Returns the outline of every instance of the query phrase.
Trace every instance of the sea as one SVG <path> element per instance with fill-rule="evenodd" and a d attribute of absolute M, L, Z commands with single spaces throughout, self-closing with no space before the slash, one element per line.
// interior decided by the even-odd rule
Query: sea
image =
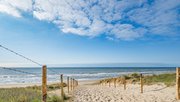
<path fill-rule="evenodd" d="M 67 77 L 74 78 L 77 80 L 81 81 L 88 80 L 95 80 L 113 77 L 116 77 L 125 75 L 135 73 L 146 75 L 160 74 L 165 73 L 175 73 L 176 68 L 174 67 L 54 67 L 50 68 L 47 68 L 47 82 L 60 82 L 60 75 L 63 74 L 65 82 Z M 27 68 L 23 67 L 25 68 L 20 68 L 4 69 L 0 68 L 0 84 L 10 84 L 29 83 L 41 83 L 42 77 L 42 69 L 40 68 Z"/>

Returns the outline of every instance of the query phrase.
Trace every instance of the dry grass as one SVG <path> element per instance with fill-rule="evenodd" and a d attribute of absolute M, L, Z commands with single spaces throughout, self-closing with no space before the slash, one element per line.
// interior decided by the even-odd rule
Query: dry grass
<path fill-rule="evenodd" d="M 19 88 L 1 88 L 0 91 L 0 102 L 41 102 L 41 87 L 39 86 L 31 86 L 33 87 Z M 62 100 L 59 96 L 53 95 L 52 96 L 48 96 L 47 101 L 48 102 L 62 102 Z M 46 86 L 48 87 L 48 91 L 57 90 L 55 89 L 60 89 L 60 84 L 54 84 Z M 65 82 L 64 85 L 63 83 L 64 87 L 66 86 Z"/>
<path fill-rule="evenodd" d="M 40 90 L 38 90 L 27 88 L 9 88 L 11 89 L 7 88 L 9 89 L 0 89 L 0 94 L 1 92 L 0 97 L 0 102 L 40 102 L 41 97 L 41 93 Z"/>
<path fill-rule="evenodd" d="M 165 73 L 167 74 L 152 75 L 148 75 L 143 77 L 144 84 L 148 85 L 160 83 L 164 83 L 165 85 L 170 86 L 175 85 L 176 78 L 176 74 L 174 73 Z M 123 80 L 126 79 L 126 82 L 132 84 L 134 84 L 139 83 L 140 79 L 140 74 L 134 73 L 132 74 L 126 75 L 119 77 L 114 78 L 110 78 L 98 81 L 100 82 L 98 83 L 100 83 L 104 82 L 102 83 L 114 82 L 115 79 L 117 81 L 115 82 L 123 83 Z"/>

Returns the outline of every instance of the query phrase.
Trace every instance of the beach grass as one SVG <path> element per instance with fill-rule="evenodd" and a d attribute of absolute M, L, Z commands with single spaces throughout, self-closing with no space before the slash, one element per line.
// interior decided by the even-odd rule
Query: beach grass
<path fill-rule="evenodd" d="M 165 74 L 161 74 L 157 75 L 145 76 L 144 79 L 144 83 L 149 85 L 152 84 L 159 83 L 163 83 L 168 86 L 172 86 L 175 85 L 176 79 L 176 74 L 174 73 L 169 73 Z"/>
<path fill-rule="evenodd" d="M 0 88 L 0 102 L 41 102 L 41 87 L 39 86 L 30 86 L 32 87 L 18 88 Z M 62 101 L 61 97 L 60 97 L 56 95 L 48 95 L 47 102 L 62 102 Z M 47 86 L 48 90 L 48 91 L 52 91 L 58 89 L 60 89 L 60 84 L 52 84 Z M 66 96 L 65 95 L 65 100 L 69 99 Z M 66 84 L 63 85 L 66 86 Z"/>
<path fill-rule="evenodd" d="M 166 85 L 167 86 L 171 86 L 175 85 L 176 79 L 176 74 L 174 73 L 164 73 L 166 74 L 152 75 L 144 75 L 143 77 L 143 81 L 145 85 L 160 84 L 162 83 Z M 134 84 L 139 83 L 140 81 L 140 74 L 136 73 L 131 73 L 133 74 L 124 75 L 119 77 L 113 78 L 111 78 L 100 80 L 100 82 L 104 81 L 109 82 L 113 82 L 114 79 L 122 80 L 122 78 L 125 78 L 127 82 L 127 83 Z"/>
<path fill-rule="evenodd" d="M 38 90 L 36 90 L 28 88 L 10 88 L 4 89 L 5 88 L 1 89 L 0 90 L 0 94 L 1 92 L 0 97 L 0 102 L 40 102 L 41 96 L 41 92 Z"/>

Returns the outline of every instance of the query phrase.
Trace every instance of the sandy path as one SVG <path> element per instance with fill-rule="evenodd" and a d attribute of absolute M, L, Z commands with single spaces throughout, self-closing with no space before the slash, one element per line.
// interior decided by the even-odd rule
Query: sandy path
<path fill-rule="evenodd" d="M 79 86 L 75 89 L 73 98 L 72 99 L 73 102 L 180 102 L 180 101 L 176 101 L 175 96 L 175 87 L 167 87 L 163 85 L 157 85 L 145 86 L 144 89 L 144 93 L 142 94 L 140 93 L 140 89 L 139 85 L 127 85 L 127 89 L 125 90 L 124 91 L 123 86 L 113 87 L 104 86 L 88 85 L 82 85 L 80 86 Z"/>

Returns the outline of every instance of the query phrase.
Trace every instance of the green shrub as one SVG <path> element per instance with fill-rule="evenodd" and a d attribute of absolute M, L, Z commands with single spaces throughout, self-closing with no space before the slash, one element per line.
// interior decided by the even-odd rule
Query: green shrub
<path fill-rule="evenodd" d="M 174 73 L 172 74 L 165 74 L 155 75 L 149 76 L 145 76 L 144 79 L 145 84 L 150 84 L 159 83 L 163 83 L 168 86 L 176 85 L 175 84 L 176 78 L 176 74 Z"/>
<path fill-rule="evenodd" d="M 63 102 L 63 101 L 59 96 L 55 95 L 54 95 L 50 97 L 49 97 L 47 102 Z"/>
<path fill-rule="evenodd" d="M 127 75 L 123 75 L 123 76 L 126 80 L 131 79 L 131 77 Z"/>
<path fill-rule="evenodd" d="M 140 74 L 136 73 L 134 73 L 130 75 L 130 77 L 135 78 L 140 78 Z"/>

